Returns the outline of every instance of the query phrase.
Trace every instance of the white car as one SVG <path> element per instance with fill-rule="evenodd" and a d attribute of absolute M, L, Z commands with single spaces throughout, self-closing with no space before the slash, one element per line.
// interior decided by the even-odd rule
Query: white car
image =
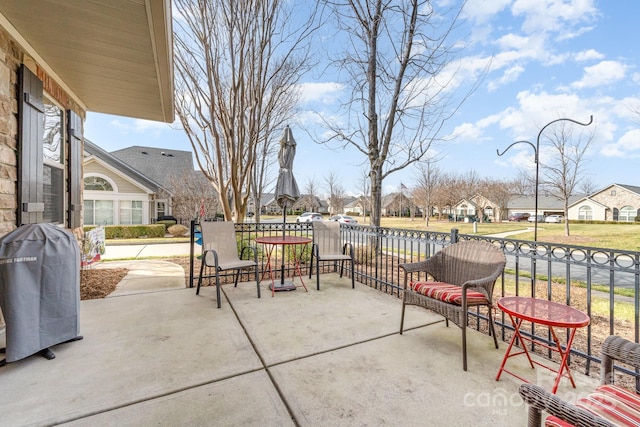
<path fill-rule="evenodd" d="M 348 224 L 357 224 L 357 220 L 351 216 L 340 214 L 336 215 L 335 215 L 328 219 L 331 221 L 337 221 L 341 223 Z"/>
<path fill-rule="evenodd" d="M 322 221 L 323 219 L 322 215 L 318 213 L 314 212 L 305 212 L 296 218 L 296 222 L 298 223 L 305 222 Z"/>
<path fill-rule="evenodd" d="M 538 223 L 545 222 L 546 217 L 543 215 L 537 215 L 537 221 Z M 528 219 L 528 222 L 536 222 L 536 217 L 535 215 L 531 215 Z"/>
<path fill-rule="evenodd" d="M 548 223 L 560 223 L 564 222 L 564 217 L 561 215 L 550 215 L 545 218 L 545 222 Z"/>

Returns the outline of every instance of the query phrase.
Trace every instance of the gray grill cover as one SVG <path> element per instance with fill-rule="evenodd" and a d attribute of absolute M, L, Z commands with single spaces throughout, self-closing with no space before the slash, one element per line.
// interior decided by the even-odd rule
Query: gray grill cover
<path fill-rule="evenodd" d="M 73 235 L 65 230 L 50 224 L 32 224 L 23 226 L 0 238 L 0 308 L 4 315 L 6 326 L 6 361 L 11 362 L 24 358 L 49 347 L 77 337 L 79 333 L 80 281 L 80 253 L 78 244 Z"/>

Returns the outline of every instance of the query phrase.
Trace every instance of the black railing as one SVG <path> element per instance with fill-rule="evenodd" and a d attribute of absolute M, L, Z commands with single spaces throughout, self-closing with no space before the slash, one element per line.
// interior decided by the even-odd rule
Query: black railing
<path fill-rule="evenodd" d="M 599 347 L 606 336 L 616 334 L 639 343 L 640 319 L 640 252 L 518 240 L 485 236 L 459 234 L 455 229 L 450 233 L 385 228 L 342 224 L 343 241 L 353 243 L 356 259 L 355 272 L 347 271 L 359 282 L 397 297 L 402 295 L 402 280 L 399 276 L 398 264 L 418 261 L 430 256 L 448 244 L 465 240 L 484 240 L 502 248 L 507 258 L 505 273 L 496 284 L 493 296 L 519 295 L 534 296 L 576 306 L 587 313 L 593 319 L 589 327 L 579 330 L 571 352 L 572 356 L 582 360 L 585 373 L 589 373 L 593 362 L 600 362 Z M 283 223 L 236 224 L 240 245 L 251 244 L 256 237 L 285 233 L 289 235 L 312 236 L 311 223 L 287 223 L 283 231 Z M 536 341 L 551 344 L 548 330 L 531 327 L 526 333 Z M 504 314 L 496 319 L 502 339 L 506 340 L 513 329 Z M 285 275 L 291 275 L 293 267 L 286 252 L 274 251 L 272 262 L 279 266 L 283 256 L 286 262 Z M 470 314 L 477 329 L 486 328 L 487 317 L 474 310 Z M 308 253 L 301 259 L 302 275 L 309 273 Z M 265 265 L 264 252 L 257 247 L 262 269 Z M 640 377 L 638 373 L 620 368 L 621 371 L 635 376 L 638 383 Z M 626 288 L 627 296 L 619 295 L 618 290 Z M 191 271 L 190 283 L 197 279 Z M 241 280 L 252 280 L 248 275 Z M 197 224 L 192 224 L 192 229 L 197 229 Z M 197 245 L 191 244 L 197 253 Z"/>

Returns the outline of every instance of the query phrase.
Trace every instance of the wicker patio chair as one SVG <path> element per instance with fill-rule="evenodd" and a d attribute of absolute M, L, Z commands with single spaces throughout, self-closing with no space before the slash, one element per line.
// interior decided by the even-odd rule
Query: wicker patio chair
<path fill-rule="evenodd" d="M 244 247 L 239 257 L 234 223 L 229 221 L 216 221 L 214 222 L 201 222 L 200 226 L 202 235 L 202 245 L 203 251 L 200 270 L 197 287 L 196 295 L 199 295 L 200 287 L 202 282 L 204 266 L 215 268 L 215 276 L 217 307 L 221 308 L 220 275 L 220 271 L 236 270 L 234 286 L 237 286 L 241 269 L 254 268 L 258 299 L 260 296 L 260 288 L 258 274 L 257 254 L 255 248 L 251 247 Z M 243 260 L 245 251 L 252 251 L 252 259 L 247 260 Z"/>
<path fill-rule="evenodd" d="M 636 370 L 640 368 L 640 344 L 634 343 L 618 336 L 609 336 L 605 341 L 602 347 L 601 384 L 593 393 L 580 399 L 574 404 L 565 401 L 537 385 L 525 383 L 520 386 L 519 393 L 529 406 L 528 415 L 528 427 L 535 427 L 542 426 L 542 410 L 551 415 L 544 421 L 547 426 L 640 426 L 640 398 L 638 394 L 613 384 L 614 375 L 613 370 L 614 361 L 618 361 Z"/>
<path fill-rule="evenodd" d="M 497 349 L 498 345 L 492 314 L 492 304 L 493 288 L 496 280 L 502 273 L 506 264 L 506 257 L 501 249 L 487 242 L 479 241 L 465 241 L 449 245 L 431 257 L 419 262 L 400 264 L 400 269 L 404 270 L 404 292 L 400 330 L 403 334 L 405 310 L 406 305 L 414 305 L 424 307 L 445 317 L 446 325 L 451 321 L 462 329 L 462 343 L 463 369 L 467 371 L 466 330 L 468 319 L 468 308 L 482 306 L 487 307 L 489 323 L 489 332 L 493 337 Z M 417 277 L 409 283 L 409 277 Z"/>
<path fill-rule="evenodd" d="M 316 264 L 316 274 L 317 290 L 320 290 L 320 262 L 334 261 L 334 267 L 340 260 L 340 277 L 343 277 L 344 265 L 345 260 L 350 262 L 352 288 L 355 288 L 354 269 L 354 253 L 352 243 L 346 243 L 342 246 L 340 232 L 340 223 L 335 221 L 330 221 L 326 222 L 320 221 L 313 221 L 313 240 L 312 253 L 309 274 L 309 278 L 311 278 L 315 258 Z"/>

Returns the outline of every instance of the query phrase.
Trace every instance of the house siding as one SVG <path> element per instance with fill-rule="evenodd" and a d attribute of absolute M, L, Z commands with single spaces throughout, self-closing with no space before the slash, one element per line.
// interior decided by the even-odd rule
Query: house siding
<path fill-rule="evenodd" d="M 592 220 L 604 221 L 609 210 L 605 207 L 598 203 L 596 203 L 592 200 L 584 200 L 575 204 L 568 209 L 568 218 L 571 220 L 579 220 L 579 211 L 581 207 L 586 206 L 591 207 L 592 211 Z"/>
<path fill-rule="evenodd" d="M 146 191 L 125 179 L 120 175 L 107 168 L 95 161 L 90 161 L 85 163 L 84 170 L 84 176 L 95 174 L 103 175 L 108 177 L 116 184 L 118 193 L 137 194 L 146 194 Z"/>
<path fill-rule="evenodd" d="M 613 221 L 613 209 L 620 209 L 625 206 L 633 206 L 636 210 L 640 208 L 640 195 L 637 194 L 619 186 L 611 186 L 600 192 L 591 196 L 591 199 L 605 206 L 608 208 L 605 213 L 605 221 Z M 615 195 L 611 195 L 611 190 L 615 190 Z"/>

